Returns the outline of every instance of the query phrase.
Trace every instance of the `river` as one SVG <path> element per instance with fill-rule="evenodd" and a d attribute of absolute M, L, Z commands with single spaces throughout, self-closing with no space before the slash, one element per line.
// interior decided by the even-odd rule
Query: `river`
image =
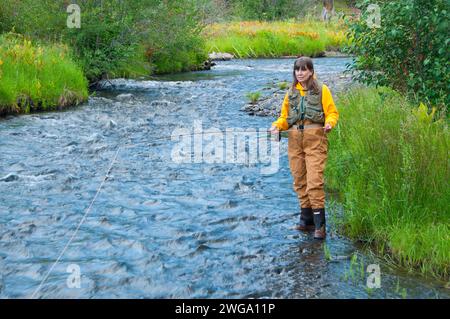
<path fill-rule="evenodd" d="M 201 125 L 203 129 L 215 128 L 219 135 L 229 129 L 247 130 L 268 128 L 273 119 L 249 115 L 240 111 L 247 99 L 245 95 L 277 82 L 291 80 L 292 59 L 261 59 L 220 62 L 211 70 L 159 77 L 149 80 L 113 80 L 81 106 L 61 112 L 41 113 L 0 119 L 0 298 L 403 298 L 450 298 L 450 293 L 442 283 L 397 269 L 339 234 L 330 217 L 345 212 L 330 198 L 327 208 L 329 235 L 324 242 L 315 241 L 310 234 L 300 233 L 292 228 L 298 221 L 298 203 L 294 192 L 286 154 L 287 140 L 281 140 L 278 169 L 270 174 L 263 174 L 262 169 L 266 164 L 258 162 L 212 163 L 202 160 L 179 163 L 174 161 L 173 152 L 177 142 L 170 138 L 176 129 Z M 315 58 L 316 70 L 321 80 L 340 75 L 350 61 L 346 58 Z M 367 288 L 375 275 L 366 270 L 371 263 L 380 269 L 380 288 Z"/>

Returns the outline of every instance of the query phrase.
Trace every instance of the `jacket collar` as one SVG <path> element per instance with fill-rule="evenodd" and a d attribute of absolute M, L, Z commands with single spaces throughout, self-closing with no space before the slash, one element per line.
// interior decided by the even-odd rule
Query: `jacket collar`
<path fill-rule="evenodd" d="M 300 83 L 299 81 L 296 86 L 296 87 L 299 91 L 303 91 L 305 92 L 308 91 L 304 89 Z"/>

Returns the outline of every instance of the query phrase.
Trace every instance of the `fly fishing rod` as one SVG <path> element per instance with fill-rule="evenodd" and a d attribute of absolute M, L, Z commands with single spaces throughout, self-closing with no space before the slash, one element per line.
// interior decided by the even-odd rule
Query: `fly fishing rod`
<path fill-rule="evenodd" d="M 182 134 L 162 136 L 157 138 L 152 139 L 153 142 L 158 141 L 170 141 L 181 138 L 185 137 L 189 137 L 201 135 L 219 135 L 226 136 L 227 133 L 233 135 L 237 134 L 241 134 L 249 136 L 249 138 L 253 138 L 252 134 L 256 134 L 260 132 L 255 131 L 235 130 L 230 131 L 221 132 L 195 132 L 187 134 Z M 319 126 L 310 127 L 304 126 L 306 127 L 300 129 L 298 128 L 291 128 L 287 130 L 277 131 L 276 130 L 277 134 L 273 131 L 267 130 L 265 135 L 261 132 L 260 136 L 254 136 L 258 139 L 271 139 L 269 140 L 280 142 L 282 138 L 289 138 L 289 132 L 294 131 L 306 130 L 315 128 L 319 128 Z M 133 146 L 125 143 L 124 147 L 129 146 Z M 139 142 L 132 144 L 140 144 Z"/>

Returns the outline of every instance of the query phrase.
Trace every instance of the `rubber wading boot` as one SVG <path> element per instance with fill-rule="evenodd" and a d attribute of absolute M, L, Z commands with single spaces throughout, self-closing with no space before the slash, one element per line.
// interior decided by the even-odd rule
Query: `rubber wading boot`
<path fill-rule="evenodd" d="M 300 218 L 300 222 L 295 228 L 296 230 L 305 231 L 312 231 L 315 229 L 312 210 L 311 208 L 301 208 Z"/>
<path fill-rule="evenodd" d="M 325 239 L 326 235 L 325 213 L 325 208 L 320 208 L 322 209 L 313 209 L 313 216 L 315 228 L 314 237 L 316 239 Z"/>

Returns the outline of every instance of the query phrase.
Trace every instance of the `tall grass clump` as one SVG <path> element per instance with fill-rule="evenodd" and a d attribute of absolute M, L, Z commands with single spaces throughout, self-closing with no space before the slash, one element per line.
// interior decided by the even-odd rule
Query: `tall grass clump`
<path fill-rule="evenodd" d="M 208 52 L 226 52 L 231 53 L 240 58 L 275 57 L 293 55 L 304 55 L 313 56 L 321 54 L 324 50 L 339 50 L 346 42 L 344 27 L 340 22 L 325 24 L 319 21 L 310 20 L 302 22 L 297 22 L 293 20 L 280 22 L 265 22 L 251 21 L 220 23 L 211 24 L 203 33 L 206 40 L 206 47 Z"/>
<path fill-rule="evenodd" d="M 418 107 L 412 107 L 405 98 L 387 88 L 371 89 L 366 88 L 353 90 L 340 99 L 341 120 L 338 126 L 330 137 L 330 150 L 326 173 L 327 183 L 330 187 L 339 190 L 344 196 L 345 212 L 342 223 L 342 230 L 352 238 L 373 244 L 378 251 L 389 256 L 397 263 L 410 269 L 417 269 L 425 274 L 448 280 L 450 268 L 450 193 L 448 185 L 450 179 L 448 119 L 435 119 L 435 113 L 422 104 Z"/>
<path fill-rule="evenodd" d="M 250 103 L 254 104 L 258 101 L 261 96 L 261 92 L 257 91 L 258 92 L 250 92 L 246 94 L 246 96 L 250 102 Z"/>
<path fill-rule="evenodd" d="M 66 46 L 60 45 L 46 45 L 33 43 L 24 37 L 10 33 L 0 36 L 0 114 L 13 113 L 27 113 L 31 111 L 60 109 L 71 105 L 75 105 L 87 99 L 88 95 L 88 83 L 81 69 L 72 59 Z"/>

